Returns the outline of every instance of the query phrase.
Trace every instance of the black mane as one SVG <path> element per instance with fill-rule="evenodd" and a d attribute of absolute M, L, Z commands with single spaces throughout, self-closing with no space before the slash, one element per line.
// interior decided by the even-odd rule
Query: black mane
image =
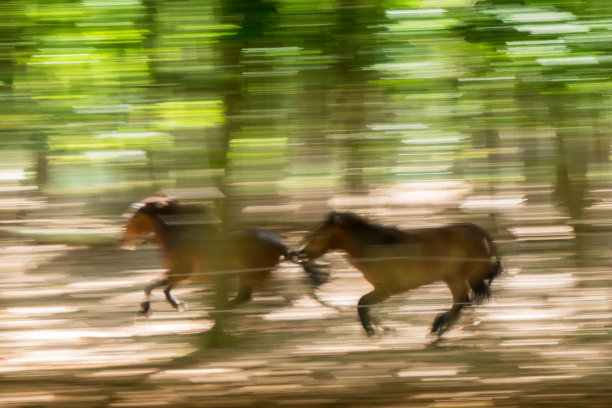
<path fill-rule="evenodd" d="M 151 216 L 169 219 L 174 217 L 177 221 L 181 219 L 194 221 L 199 219 L 200 223 L 206 220 L 208 223 L 212 223 L 213 216 L 210 211 L 205 205 L 197 203 L 181 203 L 178 199 L 170 197 L 150 197 L 141 201 L 138 211 Z"/>
<path fill-rule="evenodd" d="M 348 230 L 357 235 L 363 237 L 368 244 L 374 245 L 397 244 L 406 241 L 407 235 L 406 233 L 395 227 L 384 226 L 379 224 L 373 223 L 361 216 L 350 212 L 331 212 L 328 216 L 325 222 L 330 225 L 335 225 Z"/>

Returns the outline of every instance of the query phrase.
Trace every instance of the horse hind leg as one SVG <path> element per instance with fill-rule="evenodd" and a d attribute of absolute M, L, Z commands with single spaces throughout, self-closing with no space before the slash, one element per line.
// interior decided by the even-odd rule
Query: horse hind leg
<path fill-rule="evenodd" d="M 475 304 L 481 304 L 491 299 L 490 285 L 493 280 L 501 271 L 501 265 L 498 261 L 480 268 L 477 272 L 471 274 L 468 279 L 469 284 L 472 291 L 472 302 Z"/>
<path fill-rule="evenodd" d="M 472 302 L 475 304 L 481 304 L 487 301 L 491 298 L 491 294 L 490 287 L 486 280 L 472 281 L 470 279 L 469 284 L 472 290 Z"/>
<path fill-rule="evenodd" d="M 245 283 L 241 279 L 238 292 L 235 298 L 228 302 L 228 308 L 232 308 L 244 303 L 250 301 L 252 297 L 252 290 L 253 290 L 252 286 Z"/>
<path fill-rule="evenodd" d="M 386 290 L 376 289 L 372 291 L 361 297 L 358 303 L 358 313 L 362 326 L 366 332 L 367 335 L 370 336 L 376 334 L 376 328 L 372 321 L 369 310 L 370 306 L 381 302 L 388 298 L 390 295 Z"/>
<path fill-rule="evenodd" d="M 446 282 L 453 296 L 453 306 L 446 312 L 438 314 L 434 320 L 431 331 L 432 335 L 436 333 L 440 336 L 452 326 L 456 321 L 462 308 L 470 304 L 469 294 L 468 296 L 467 282 L 463 279 L 457 278 Z"/>

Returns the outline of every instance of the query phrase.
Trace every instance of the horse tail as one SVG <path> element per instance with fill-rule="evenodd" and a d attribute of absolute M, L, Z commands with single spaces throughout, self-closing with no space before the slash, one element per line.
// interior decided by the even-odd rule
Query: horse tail
<path fill-rule="evenodd" d="M 294 258 L 289 248 L 281 240 L 279 236 L 272 232 L 264 229 L 255 228 L 251 229 L 260 239 L 277 248 L 281 256 L 286 260 L 294 262 Z M 328 282 L 329 274 L 317 268 L 318 265 L 313 263 L 300 263 L 300 265 L 316 289 L 317 288 L 327 282 Z"/>
<path fill-rule="evenodd" d="M 490 286 L 495 278 L 503 272 L 503 268 L 501 260 L 501 254 L 492 238 L 485 230 L 478 228 L 481 232 L 484 240 L 484 244 L 488 249 L 488 269 L 485 276 L 480 275 L 477 281 L 468 280 L 472 291 L 472 304 L 480 304 L 490 300 L 491 296 Z"/>

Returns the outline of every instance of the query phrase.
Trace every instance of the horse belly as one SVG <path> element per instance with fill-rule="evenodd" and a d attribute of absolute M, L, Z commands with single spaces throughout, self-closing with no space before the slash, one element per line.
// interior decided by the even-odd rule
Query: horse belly
<path fill-rule="evenodd" d="M 394 293 L 398 293 L 419 287 L 436 281 L 441 279 L 443 275 L 443 271 L 436 265 L 432 263 L 428 265 L 427 262 L 415 260 L 386 260 L 357 263 L 353 265 L 361 271 L 367 281 L 371 283 L 375 288 L 384 288 Z"/>

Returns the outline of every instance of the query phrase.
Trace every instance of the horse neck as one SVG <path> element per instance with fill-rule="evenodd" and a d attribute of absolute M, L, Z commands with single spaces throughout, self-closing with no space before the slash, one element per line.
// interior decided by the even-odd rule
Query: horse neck
<path fill-rule="evenodd" d="M 388 236 L 389 232 L 383 227 L 366 223 L 363 223 L 352 227 L 345 230 L 338 241 L 338 249 L 345 251 L 351 258 L 360 258 L 364 256 L 364 251 L 370 246 L 374 246 L 383 245 L 388 242 Z"/>
<path fill-rule="evenodd" d="M 360 258 L 362 255 L 364 244 L 363 240 L 359 238 L 361 238 L 361 231 L 357 231 L 345 230 L 342 234 L 336 241 L 336 249 L 346 252 L 351 258 Z"/>
<path fill-rule="evenodd" d="M 161 216 L 155 216 L 154 228 L 154 232 L 163 247 L 170 250 L 177 242 L 183 243 L 188 242 L 201 244 L 204 243 L 211 243 L 220 239 L 221 232 L 217 226 L 210 224 L 187 223 L 181 224 L 174 224 L 166 222 Z"/>
<path fill-rule="evenodd" d="M 153 231 L 155 235 L 163 247 L 167 248 L 171 244 L 172 238 L 172 227 L 165 222 L 163 220 L 160 215 L 152 216 L 153 220 Z"/>

